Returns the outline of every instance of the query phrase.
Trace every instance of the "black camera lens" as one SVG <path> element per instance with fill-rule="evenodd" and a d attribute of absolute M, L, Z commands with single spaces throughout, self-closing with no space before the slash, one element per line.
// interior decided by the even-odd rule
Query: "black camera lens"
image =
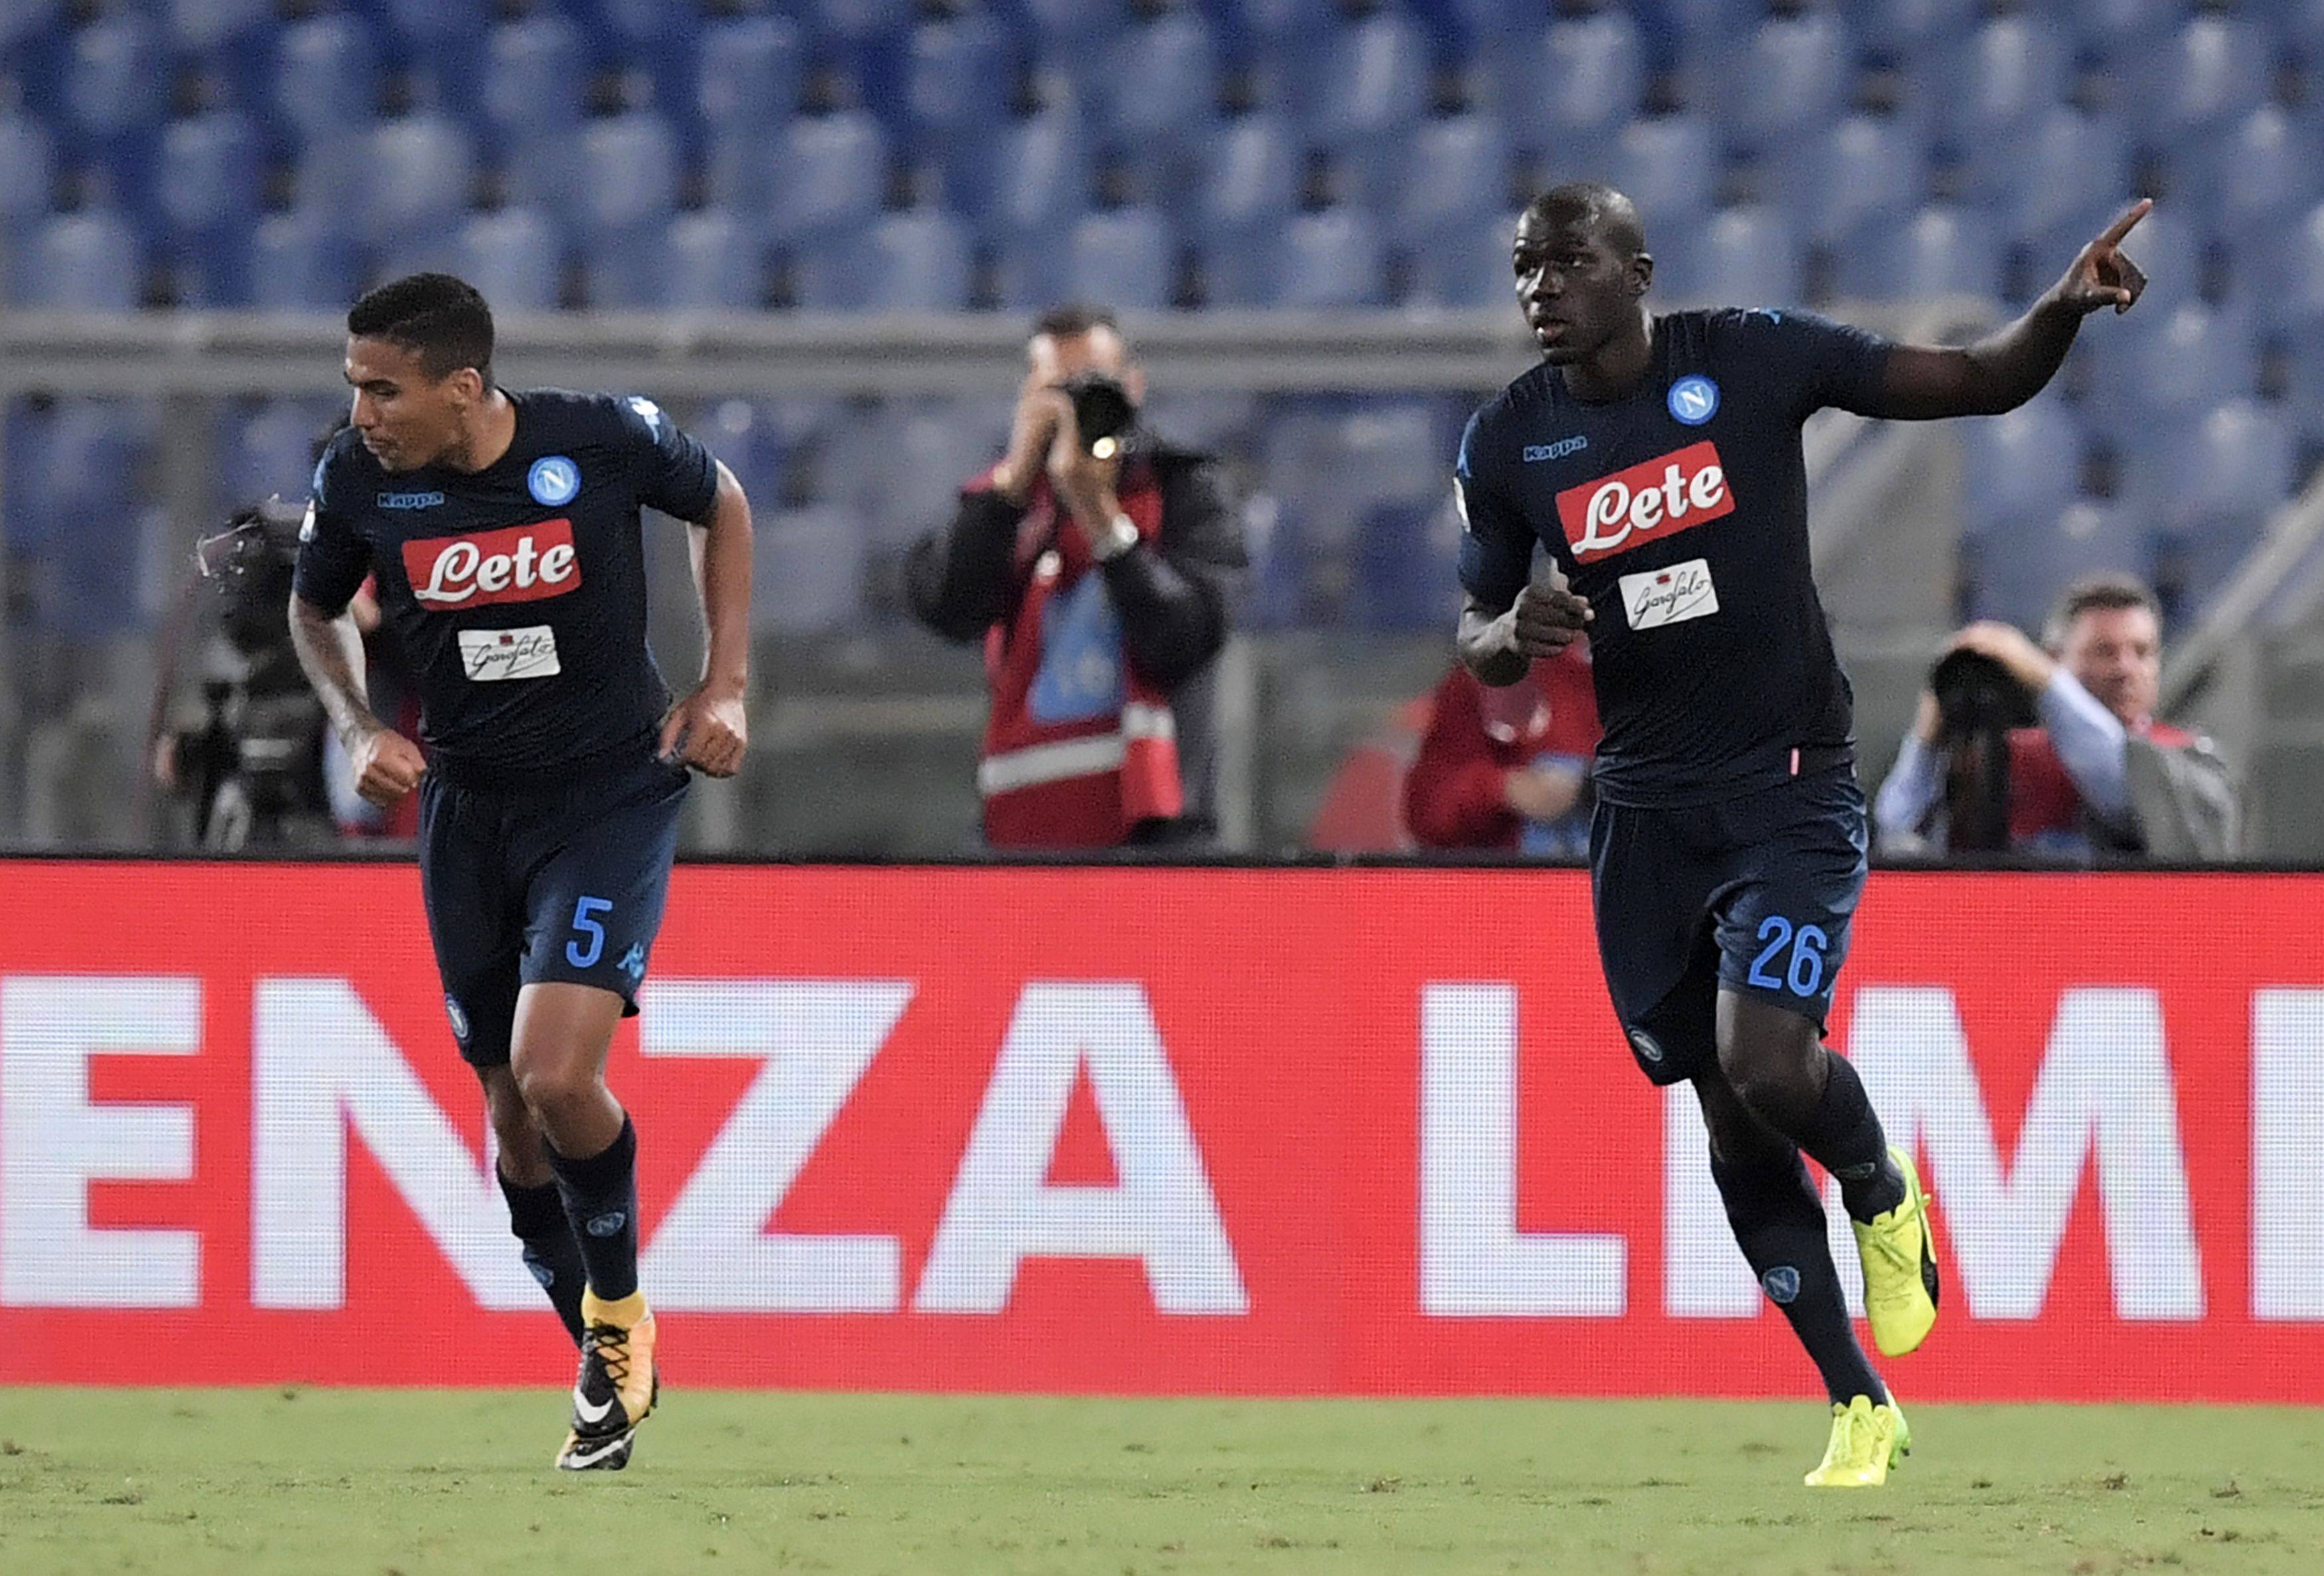
<path fill-rule="evenodd" d="M 1060 386 L 1071 402 L 1082 443 L 1092 453 L 1106 458 L 1115 452 L 1134 421 L 1135 409 L 1121 382 L 1097 371 L 1084 371 L 1066 379 Z"/>

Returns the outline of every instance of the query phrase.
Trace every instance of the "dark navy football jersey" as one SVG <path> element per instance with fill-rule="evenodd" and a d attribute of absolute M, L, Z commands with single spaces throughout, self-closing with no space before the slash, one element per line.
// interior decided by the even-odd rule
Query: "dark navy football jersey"
<path fill-rule="evenodd" d="M 647 748 L 670 698 L 647 646 L 647 589 L 641 509 L 650 507 L 687 521 L 706 521 L 715 503 L 717 470 L 710 454 L 650 400 L 547 391 L 509 392 L 517 417 L 512 444 L 500 460 L 473 475 L 436 467 L 390 474 L 348 429 L 337 436 L 318 465 L 295 575 L 298 594 L 326 611 L 340 611 L 370 576 L 383 614 L 416 670 L 431 765 L 456 779 L 500 783 L 553 777 L 560 768 L 618 757 L 629 746 Z"/>
<path fill-rule="evenodd" d="M 1510 605 L 1528 580 L 1540 545 L 1594 610 L 1589 636 L 1603 734 L 1595 771 L 1600 796 L 1613 803 L 1667 806 L 1703 804 L 1761 788 L 1792 772 L 1794 750 L 1840 751 L 1852 746 L 1851 692 L 1839 667 L 1811 574 L 1802 423 L 1821 406 L 1865 410 L 1875 401 L 1890 346 L 1874 336 L 1803 313 L 1726 310 L 1673 313 L 1654 319 L 1651 371 L 1633 395 L 1594 404 L 1572 397 L 1561 371 L 1544 363 L 1520 377 L 1470 420 L 1455 471 L 1464 524 L 1459 570 L 1466 590 L 1496 611 Z"/>

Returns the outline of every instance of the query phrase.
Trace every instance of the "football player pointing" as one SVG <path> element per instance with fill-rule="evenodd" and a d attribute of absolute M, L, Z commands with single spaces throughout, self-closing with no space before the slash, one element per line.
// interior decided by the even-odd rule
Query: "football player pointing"
<path fill-rule="evenodd" d="M 454 1037 L 480 1078 L 499 1150 L 498 1173 L 525 1260 L 583 1350 L 561 1468 L 620 1470 L 658 1396 L 654 1321 L 637 1282 L 636 1133 L 603 1076 L 613 1028 L 634 1006 L 659 922 L 690 770 L 730 777 L 743 755 L 752 525 L 736 479 L 649 399 L 501 389 L 492 378 L 492 314 L 475 290 L 448 275 L 421 273 L 379 287 L 350 310 L 345 375 L 354 389 L 352 420 L 318 465 L 290 605 L 300 658 L 374 803 L 420 791 L 422 892 Z M 648 649 L 642 509 L 686 520 L 709 641 L 703 680 L 673 705 Z M 360 645 L 344 610 L 365 577 L 418 672 L 427 753 L 374 716 L 365 704 Z"/>
<path fill-rule="evenodd" d="M 1648 311 L 1654 266 L 1634 205 L 1608 187 L 1573 183 L 1545 193 L 1519 218 L 1512 253 L 1517 296 L 1543 359 L 1471 419 L 1459 451 L 1462 659 L 1483 682 L 1506 686 L 1587 633 L 1602 722 L 1591 843 L 1595 920 L 1609 992 L 1640 1067 L 1655 1083 L 1692 1083 L 1710 1134 L 1711 1170 L 1741 1251 L 1821 1371 L 1834 1409 L 1829 1447 L 1811 1486 L 1878 1486 L 1910 1444 L 1904 1418 L 1858 1343 L 1826 1242 L 1823 1212 L 1801 1154 L 1835 1175 L 1861 1252 L 1870 1331 L 1884 1356 L 1913 1352 L 1934 1325 L 1939 1287 L 1928 1203 L 1909 1154 L 1890 1147 L 1855 1070 L 1821 1037 L 1866 873 L 1866 807 L 1854 776 L 1851 703 L 1811 576 L 1801 424 L 1820 407 L 1901 419 L 2000 413 L 2028 401 L 2053 376 L 2087 314 L 2134 306 L 2145 280 L 2118 248 L 2151 204 L 2136 202 L 2077 255 L 2062 278 L 2015 322 L 1966 348 L 1900 345 L 1792 310 Z M 1546 550 L 1557 573 L 1534 577 L 1536 550 Z"/>

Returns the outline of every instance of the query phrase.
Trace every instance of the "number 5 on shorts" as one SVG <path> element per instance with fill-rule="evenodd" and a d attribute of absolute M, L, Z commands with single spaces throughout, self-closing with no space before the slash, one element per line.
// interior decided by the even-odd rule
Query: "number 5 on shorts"
<path fill-rule="evenodd" d="M 568 964 L 576 968 L 585 969 L 594 966 L 602 956 L 605 937 L 604 926 L 593 915 L 611 911 L 613 906 L 609 899 L 583 895 L 576 901 L 572 923 L 574 931 L 586 938 L 586 950 L 581 940 L 569 940 L 565 952 Z"/>
<path fill-rule="evenodd" d="M 1810 924 L 1794 928 L 1790 920 L 1771 915 L 1763 920 L 1757 932 L 1758 938 L 1768 943 L 1753 960 L 1747 980 L 1754 987 L 1770 990 L 1785 990 L 1803 998 L 1813 998 L 1821 982 L 1829 938 L 1820 927 Z M 1788 945 L 1792 954 L 1785 978 L 1779 979 L 1766 971 L 1768 965 Z"/>

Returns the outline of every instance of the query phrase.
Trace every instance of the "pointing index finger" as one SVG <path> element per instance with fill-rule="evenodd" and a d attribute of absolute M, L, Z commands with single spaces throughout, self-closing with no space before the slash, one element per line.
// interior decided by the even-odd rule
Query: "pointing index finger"
<path fill-rule="evenodd" d="M 2098 238 L 2100 244 L 2110 246 L 2119 244 L 2130 231 L 2153 208 L 2153 203 L 2152 198 L 2142 198 L 2135 202 L 2105 230 Z"/>

